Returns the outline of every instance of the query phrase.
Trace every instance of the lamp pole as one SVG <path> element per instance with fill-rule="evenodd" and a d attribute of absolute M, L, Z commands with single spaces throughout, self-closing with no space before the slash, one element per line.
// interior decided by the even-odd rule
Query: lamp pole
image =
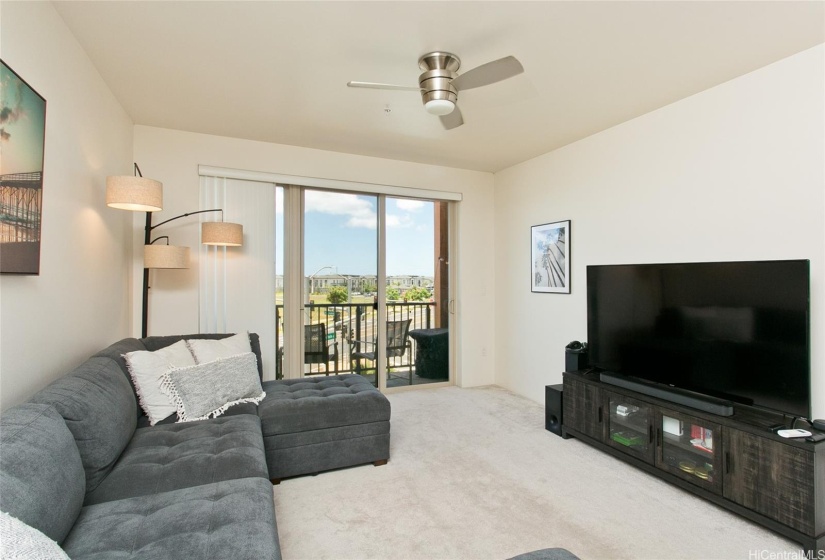
<path fill-rule="evenodd" d="M 182 218 L 197 214 L 213 212 L 219 212 L 223 215 L 223 209 L 209 209 L 185 213 L 166 220 L 155 225 L 152 225 L 152 212 L 146 212 L 146 219 L 144 233 L 144 245 L 149 245 L 153 243 L 151 239 L 151 232 L 156 228 L 169 222 Z M 144 266 L 143 275 L 142 312 L 142 338 L 148 337 L 148 301 L 149 279 L 149 269 Z"/>
<path fill-rule="evenodd" d="M 331 266 L 323 266 L 317 270 L 312 274 L 309 276 L 310 282 L 310 295 L 309 293 L 308 295 L 308 299 L 311 294 L 314 293 L 314 278 L 317 274 L 323 270 L 328 269 L 332 269 L 335 267 Z"/>

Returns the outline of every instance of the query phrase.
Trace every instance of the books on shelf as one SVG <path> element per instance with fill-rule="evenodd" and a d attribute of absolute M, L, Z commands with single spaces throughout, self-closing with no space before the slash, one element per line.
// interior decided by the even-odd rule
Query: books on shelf
<path fill-rule="evenodd" d="M 691 444 L 698 449 L 711 453 L 713 453 L 713 431 L 700 426 L 694 425 L 691 428 Z"/>

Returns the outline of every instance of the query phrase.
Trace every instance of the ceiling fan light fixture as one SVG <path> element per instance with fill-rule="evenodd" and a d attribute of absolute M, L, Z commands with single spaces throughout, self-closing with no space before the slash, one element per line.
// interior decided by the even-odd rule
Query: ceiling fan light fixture
<path fill-rule="evenodd" d="M 425 110 L 432 115 L 442 116 L 452 113 L 455 108 L 454 102 L 446 99 L 433 99 L 425 102 Z"/>

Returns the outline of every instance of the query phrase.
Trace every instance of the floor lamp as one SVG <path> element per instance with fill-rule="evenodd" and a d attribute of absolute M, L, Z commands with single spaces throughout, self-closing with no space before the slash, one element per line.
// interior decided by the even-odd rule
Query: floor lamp
<path fill-rule="evenodd" d="M 142 338 L 148 335 L 148 305 L 149 269 L 184 269 L 189 267 L 189 247 L 169 245 L 169 236 L 162 236 L 152 239 L 151 234 L 154 229 L 175 220 L 197 214 L 216 212 L 221 212 L 221 222 L 202 222 L 201 239 L 202 244 L 216 246 L 241 246 L 243 242 L 243 225 L 223 221 L 223 208 L 194 211 L 182 214 L 153 225 L 151 213 L 162 210 L 162 183 L 143 177 L 140 168 L 134 163 L 134 176 L 107 176 L 106 202 L 109 207 L 134 211 L 147 212 L 144 230 L 144 259 L 142 305 Z M 154 244 L 165 239 L 165 244 Z"/>

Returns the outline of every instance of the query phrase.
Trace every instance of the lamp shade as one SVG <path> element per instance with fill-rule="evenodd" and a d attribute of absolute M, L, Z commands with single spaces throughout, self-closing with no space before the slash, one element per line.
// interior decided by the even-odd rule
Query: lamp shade
<path fill-rule="evenodd" d="M 202 222 L 202 230 L 201 241 L 204 245 L 227 246 L 242 246 L 243 242 L 243 227 L 241 224 L 226 222 Z"/>
<path fill-rule="evenodd" d="M 162 202 L 163 196 L 161 183 L 152 179 L 132 176 L 108 176 L 106 184 L 106 203 L 109 207 L 127 210 L 151 212 L 162 210 Z"/>
<path fill-rule="evenodd" d="M 170 245 L 144 245 L 144 268 L 171 269 L 184 269 L 189 268 L 189 247 L 182 247 Z"/>

